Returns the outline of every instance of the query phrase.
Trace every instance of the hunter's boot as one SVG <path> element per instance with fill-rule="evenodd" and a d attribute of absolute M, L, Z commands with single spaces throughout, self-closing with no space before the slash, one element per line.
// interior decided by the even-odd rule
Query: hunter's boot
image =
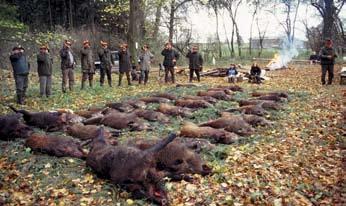
<path fill-rule="evenodd" d="M 123 74 L 121 73 L 120 72 L 119 77 L 118 86 L 121 86 L 122 78 Z"/>
<path fill-rule="evenodd" d="M 81 86 L 81 90 L 83 90 L 85 86 L 85 81 L 82 80 Z"/>

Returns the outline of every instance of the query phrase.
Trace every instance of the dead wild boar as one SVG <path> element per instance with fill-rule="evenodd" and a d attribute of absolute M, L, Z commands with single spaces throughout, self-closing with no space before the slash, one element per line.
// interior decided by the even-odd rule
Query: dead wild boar
<path fill-rule="evenodd" d="M 228 89 L 232 91 L 237 91 L 242 92 L 245 90 L 243 88 L 237 85 L 225 86 L 220 85 L 218 86 L 217 87 L 217 88 L 221 88 Z"/>
<path fill-rule="evenodd" d="M 90 118 L 96 116 L 102 112 L 103 109 L 104 111 L 104 108 L 102 107 L 92 107 L 87 110 L 84 110 L 75 112 L 75 114 L 76 114 L 85 118 Z"/>
<path fill-rule="evenodd" d="M 157 111 L 158 111 L 164 114 L 172 116 L 190 117 L 192 116 L 192 112 L 191 109 L 175 106 L 163 103 L 161 103 L 158 108 Z"/>
<path fill-rule="evenodd" d="M 86 140 L 95 138 L 97 136 L 97 132 L 100 127 L 95 125 L 88 125 L 78 124 L 74 124 L 66 127 L 66 133 L 71 136 L 79 139 L 83 141 Z M 117 137 L 120 135 L 120 131 L 119 130 L 111 131 L 107 129 L 105 129 L 104 133 L 105 137 L 110 144 L 115 145 L 117 144 L 117 142 L 114 138 L 113 140 L 112 137 Z"/>
<path fill-rule="evenodd" d="M 177 83 L 176 85 L 177 89 L 179 87 L 184 87 L 188 88 L 199 87 L 200 85 L 192 83 Z"/>
<path fill-rule="evenodd" d="M 23 118 L 28 125 L 37 127 L 43 129 L 47 131 L 57 131 L 63 129 L 64 125 L 68 124 L 67 123 L 66 116 L 63 112 L 63 114 L 56 112 L 29 112 L 25 110 L 18 110 L 11 106 L 9 106 L 14 112 L 19 113 L 23 115 Z"/>
<path fill-rule="evenodd" d="M 107 103 L 106 106 L 113 109 L 118 110 L 118 111 L 128 113 L 133 111 L 134 109 L 134 107 L 129 104 L 120 102 L 117 102 L 113 103 Z"/>
<path fill-rule="evenodd" d="M 220 100 L 231 101 L 233 98 L 229 95 L 228 95 L 222 91 L 199 91 L 197 94 L 197 96 L 210 96 L 216 99 Z"/>
<path fill-rule="evenodd" d="M 146 107 L 146 103 L 143 101 L 137 100 L 133 99 L 135 100 L 128 100 L 123 103 L 126 103 L 130 105 L 136 109 L 145 109 Z"/>
<path fill-rule="evenodd" d="M 158 93 L 151 96 L 154 97 L 160 97 L 168 99 L 173 101 L 178 99 L 177 98 L 175 95 L 167 93 Z"/>
<path fill-rule="evenodd" d="M 82 159 L 86 159 L 86 155 L 85 153 L 82 149 L 79 143 L 73 139 L 68 137 L 56 136 L 50 136 L 39 134 L 32 134 L 31 136 L 26 139 L 25 146 L 30 147 L 33 151 L 37 151 L 43 153 L 53 156 L 62 157 L 74 157 Z"/>
<path fill-rule="evenodd" d="M 216 129 L 212 127 L 206 126 L 199 127 L 199 126 L 193 123 L 189 122 L 185 122 L 180 131 L 180 135 L 181 137 L 194 138 L 206 138 L 211 139 L 213 143 L 231 144 L 239 140 L 240 139 L 238 135 L 232 132 L 228 132 L 222 129 Z"/>
<path fill-rule="evenodd" d="M 266 96 L 261 96 L 251 99 L 248 100 L 266 100 L 278 102 L 284 102 L 288 100 L 286 99 L 276 95 L 264 95 Z"/>
<path fill-rule="evenodd" d="M 143 97 L 138 100 L 145 102 L 146 104 L 153 103 L 169 103 L 170 101 L 170 100 L 165 98 L 159 97 Z"/>
<path fill-rule="evenodd" d="M 190 180 L 193 179 L 187 175 L 190 174 L 200 174 L 204 176 L 210 174 L 211 170 L 202 159 L 199 154 L 190 149 L 183 143 L 180 140 L 176 139 L 169 144 L 162 150 L 155 155 L 156 165 L 158 170 L 162 170 L 166 172 L 167 176 L 175 180 Z M 136 147 L 142 150 L 148 149 L 154 145 L 157 144 L 158 140 L 153 140 L 137 139 L 129 142 L 128 144 Z"/>
<path fill-rule="evenodd" d="M 232 95 L 233 93 L 233 91 L 226 88 L 210 88 L 206 91 L 219 91 L 223 92 L 228 95 Z"/>
<path fill-rule="evenodd" d="M 31 128 L 30 128 L 25 124 L 21 122 L 20 121 L 21 115 L 19 114 L 12 114 L 10 115 L 0 116 L 0 140 L 11 140 L 17 138 L 27 138 L 32 132 Z"/>
<path fill-rule="evenodd" d="M 149 123 L 148 123 L 142 119 L 137 117 L 135 113 L 130 113 L 110 112 L 112 113 L 107 114 L 103 117 L 101 119 L 99 123 L 112 128 L 117 129 L 124 129 L 128 128 L 132 131 L 138 131 L 149 130 L 151 129 Z"/>
<path fill-rule="evenodd" d="M 227 112 L 222 112 L 221 115 L 221 117 L 227 117 L 238 116 L 242 118 L 248 123 L 253 126 L 272 126 L 273 124 L 273 123 L 262 117 L 256 115 L 246 114 L 237 115 Z"/>
<path fill-rule="evenodd" d="M 170 121 L 170 119 L 164 114 L 160 112 L 150 110 L 138 109 L 133 112 L 137 115 L 137 116 L 145 119 L 149 121 L 157 121 L 163 123 L 169 123 Z"/>
<path fill-rule="evenodd" d="M 289 95 L 285 92 L 253 92 L 252 95 L 253 97 L 257 97 L 271 95 L 277 96 L 279 97 L 288 99 Z"/>
<path fill-rule="evenodd" d="M 156 170 L 156 166 L 155 155 L 167 146 L 171 142 L 173 141 L 176 135 L 172 134 L 167 137 L 153 146 L 145 150 L 141 150 L 137 148 L 133 147 L 118 145 L 120 146 L 112 146 L 106 143 L 104 136 L 104 130 L 101 128 L 98 133 L 97 138 L 94 138 L 91 144 L 91 149 L 87 157 L 86 164 L 96 172 L 101 177 L 110 179 L 112 183 L 116 184 L 131 192 L 135 198 L 146 198 L 161 205 L 168 205 L 168 200 L 166 192 L 161 185 L 164 173 Z"/>
<path fill-rule="evenodd" d="M 268 100 L 239 100 L 238 102 L 240 107 L 242 106 L 255 105 L 262 104 L 262 108 L 266 109 L 267 110 L 278 110 L 282 109 L 281 104 L 280 106 L 277 102 Z"/>
<path fill-rule="evenodd" d="M 259 116 L 263 116 L 268 115 L 268 113 L 264 108 L 263 110 L 262 104 L 259 104 L 255 105 L 250 105 L 244 106 L 237 108 L 232 108 L 225 111 L 228 112 L 233 112 L 238 111 L 244 114 L 251 114 Z"/>
<path fill-rule="evenodd" d="M 183 96 L 182 99 L 195 100 L 202 100 L 206 101 L 211 104 L 215 104 L 219 101 L 218 100 L 210 96 L 199 96 L 185 95 L 187 96 Z"/>
<path fill-rule="evenodd" d="M 199 153 L 202 151 L 210 151 L 214 149 L 216 147 L 214 143 L 213 145 L 209 140 L 201 138 L 177 138 L 180 142 L 184 144 L 190 149 L 198 153 Z"/>
<path fill-rule="evenodd" d="M 204 100 L 199 100 L 183 99 L 178 99 L 180 100 L 176 100 L 175 103 L 176 106 L 185 107 L 193 109 L 204 108 L 212 107 L 212 104 L 211 104 Z"/>
<path fill-rule="evenodd" d="M 200 124 L 199 126 L 202 127 L 212 127 L 218 129 L 223 128 L 227 131 L 235 133 L 242 136 L 246 136 L 250 135 L 255 131 L 253 127 L 244 120 L 243 118 L 235 116 L 231 116 L 233 117 L 222 117 L 215 120 L 212 120 L 205 123 Z"/>

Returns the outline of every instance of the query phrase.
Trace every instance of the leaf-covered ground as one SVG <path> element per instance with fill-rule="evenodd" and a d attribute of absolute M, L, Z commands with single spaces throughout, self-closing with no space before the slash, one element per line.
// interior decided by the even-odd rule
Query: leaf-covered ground
<path fill-rule="evenodd" d="M 172 205 L 335 205 L 346 204 L 345 163 L 342 154 L 346 153 L 339 148 L 345 148 L 345 127 L 342 123 L 340 114 L 345 96 L 345 88 L 336 83 L 330 86 L 320 86 L 320 70 L 318 66 L 296 66 L 292 69 L 270 72 L 271 81 L 259 86 L 246 83 L 239 83 L 247 92 L 237 94 L 236 98 L 247 98 L 250 92 L 258 89 L 266 91 L 273 90 L 289 91 L 290 99 L 282 111 L 272 113 L 267 117 L 276 123 L 273 128 L 261 128 L 253 135 L 240 143 L 232 145 L 220 145 L 211 151 L 206 151 L 202 154 L 213 168 L 214 174 L 208 177 L 201 177 L 196 175 L 192 183 L 183 182 L 167 183 L 166 185 Z M 145 200 L 133 200 L 129 194 L 106 181 L 100 179 L 86 166 L 84 161 L 71 158 L 57 158 L 32 152 L 23 146 L 23 139 L 10 142 L 0 142 L 0 204 L 11 205 L 149 205 Z M 66 94 L 60 92 L 60 76 L 54 78 L 54 95 L 48 99 L 38 99 L 37 77 L 32 77 L 26 109 L 38 111 L 65 108 L 77 110 L 94 105 L 102 105 L 106 102 L 146 95 L 158 91 L 171 91 L 178 95 L 193 94 L 212 85 L 227 84 L 222 78 L 203 78 L 203 88 L 177 89 L 171 85 L 158 84 L 154 73 L 148 86 L 128 86 L 108 88 L 96 86 L 96 88 L 79 91 L 80 75 L 74 92 Z M 171 131 L 178 131 L 183 120 L 175 117 L 172 124 L 165 126 L 153 123 L 154 130 L 149 132 L 125 132 L 121 140 L 137 137 L 161 137 Z M 190 121 L 201 122 L 217 117 L 217 111 L 237 105 L 233 102 L 220 102 L 214 107 L 197 111 Z M 8 78 L 2 78 L 0 100 L 4 103 L 13 103 L 13 82 Z M 9 112 L 7 108 L 0 104 L 0 114 Z M 179 81 L 186 81 L 186 77 L 180 77 Z M 158 105 L 151 105 L 152 109 Z"/>

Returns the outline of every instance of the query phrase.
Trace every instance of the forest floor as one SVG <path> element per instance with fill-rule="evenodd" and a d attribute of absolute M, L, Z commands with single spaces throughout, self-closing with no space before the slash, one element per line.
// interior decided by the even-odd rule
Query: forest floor
<path fill-rule="evenodd" d="M 287 91 L 291 96 L 282 111 L 272 112 L 266 117 L 275 122 L 273 128 L 259 128 L 254 135 L 241 142 L 231 145 L 219 145 L 213 150 L 203 152 L 203 156 L 215 172 L 206 178 L 195 174 L 193 182 L 170 182 L 166 183 L 171 205 L 276 205 L 342 205 L 346 203 L 346 197 L 345 154 L 346 143 L 345 136 L 345 125 L 342 118 L 341 112 L 345 102 L 346 88 L 338 84 L 339 80 L 335 78 L 334 85 L 324 86 L 320 85 L 320 67 L 316 66 L 296 66 L 291 69 L 269 72 L 271 80 L 261 85 L 255 85 L 244 82 L 238 84 L 244 88 L 246 92 L 235 94 L 238 99 L 250 97 L 250 93 L 255 90 L 272 91 L 276 90 Z M 72 158 L 57 158 L 34 152 L 23 146 L 23 140 L 0 142 L 0 205 L 149 205 L 145 200 L 133 200 L 130 194 L 113 185 L 109 181 L 100 179 L 86 166 L 84 161 Z M 106 86 L 102 88 L 95 84 L 96 88 L 80 91 L 80 75 L 77 75 L 76 91 L 62 95 L 60 88 L 60 78 L 57 74 L 54 78 L 54 94 L 49 99 L 39 99 L 37 76 L 32 76 L 27 103 L 23 108 L 35 111 L 46 111 L 61 108 L 68 108 L 75 111 L 95 105 L 103 105 L 107 102 L 141 96 L 160 91 L 169 91 L 179 96 L 195 93 L 214 85 L 227 84 L 223 78 L 203 78 L 201 88 L 176 88 L 171 85 L 158 84 L 156 78 L 152 77 L 149 85 L 143 86 L 127 86 L 110 88 Z M 183 118 L 172 118 L 172 124 L 164 126 L 153 122 L 154 131 L 145 132 L 124 132 L 120 140 L 139 137 L 151 138 L 164 136 L 170 131 L 179 131 Z M 224 109 L 238 106 L 235 102 L 220 101 L 214 107 L 195 111 L 190 121 L 198 123 L 217 117 L 217 112 Z M 0 102 L 14 104 L 13 81 L 9 78 L 2 78 Z M 8 113 L 9 109 L 0 104 L 0 114 Z M 179 81 L 186 81 L 186 77 L 180 77 Z M 158 105 L 152 105 L 152 110 Z M 114 85 L 118 78 L 114 78 Z"/>

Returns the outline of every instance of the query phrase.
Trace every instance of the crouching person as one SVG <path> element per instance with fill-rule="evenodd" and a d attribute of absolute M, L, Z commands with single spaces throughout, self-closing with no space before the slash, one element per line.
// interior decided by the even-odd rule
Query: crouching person
<path fill-rule="evenodd" d="M 21 46 L 17 46 L 12 49 L 12 52 L 10 56 L 10 60 L 13 68 L 13 72 L 15 80 L 16 91 L 17 97 L 17 103 L 20 104 L 24 104 L 24 101 L 26 96 L 26 92 L 28 85 L 28 78 L 30 67 L 30 65 L 24 52 L 25 51 L 23 47 Z"/>
<path fill-rule="evenodd" d="M 82 78 L 81 89 L 84 89 L 86 80 L 88 79 L 89 81 L 89 86 L 93 88 L 93 84 L 94 66 L 92 54 L 92 51 L 90 47 L 90 42 L 87 40 L 86 39 L 83 43 L 83 47 L 81 50 L 81 62 L 82 74 Z"/>
<path fill-rule="evenodd" d="M 235 64 L 231 64 L 230 67 L 227 72 L 228 80 L 229 83 L 236 83 L 237 79 L 238 72 L 236 67 Z"/>
<path fill-rule="evenodd" d="M 38 64 L 37 70 L 39 78 L 40 86 L 40 96 L 43 97 L 45 96 L 48 97 L 51 95 L 52 75 L 52 68 L 53 60 L 49 52 L 48 46 L 44 45 L 40 47 L 40 51 L 38 55 L 37 56 L 37 66 Z"/>
<path fill-rule="evenodd" d="M 255 83 L 259 84 L 262 83 L 261 80 L 261 76 L 260 78 L 261 72 L 261 68 L 256 64 L 258 63 L 253 63 L 253 64 L 250 71 L 250 75 L 249 82 L 251 83 Z"/>

